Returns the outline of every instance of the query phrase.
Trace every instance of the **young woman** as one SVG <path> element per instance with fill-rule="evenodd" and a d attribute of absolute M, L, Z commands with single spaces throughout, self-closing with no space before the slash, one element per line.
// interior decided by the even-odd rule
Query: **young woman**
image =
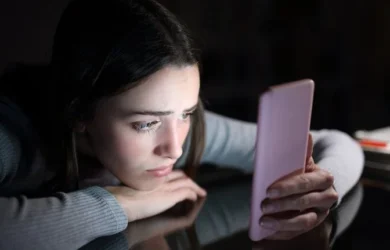
<path fill-rule="evenodd" d="M 124 230 L 129 222 L 155 215 L 186 199 L 195 200 L 207 193 L 190 178 L 199 162 L 211 162 L 218 165 L 235 167 L 247 172 L 252 171 L 256 133 L 256 125 L 223 117 L 203 110 L 199 94 L 199 59 L 185 28 L 163 7 L 153 0 L 76 0 L 69 5 L 62 16 L 55 35 L 51 63 L 40 78 L 29 77 L 34 71 L 17 71 L 3 75 L 0 114 L 0 249 L 72 249 L 77 248 L 98 237 L 114 234 Z M 270 202 L 261 205 L 269 215 L 261 220 L 262 226 L 276 228 L 278 232 L 270 238 L 281 239 L 290 238 L 312 229 L 325 218 L 329 210 L 357 181 L 361 173 L 363 162 L 361 149 L 351 138 L 340 131 L 312 131 L 314 143 L 314 162 L 309 160 L 306 173 L 277 183 L 269 191 Z M 277 219 L 271 214 L 286 210 L 298 210 L 303 212 L 286 219 Z M 187 166 L 185 173 L 172 167 Z"/>

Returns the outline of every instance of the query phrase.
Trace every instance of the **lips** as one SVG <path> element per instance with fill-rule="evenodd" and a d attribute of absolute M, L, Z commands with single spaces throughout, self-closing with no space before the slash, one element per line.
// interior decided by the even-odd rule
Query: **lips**
<path fill-rule="evenodd" d="M 149 170 L 146 171 L 156 177 L 163 177 L 167 175 L 172 172 L 173 166 L 174 165 L 169 165 L 171 166 L 165 166 Z"/>

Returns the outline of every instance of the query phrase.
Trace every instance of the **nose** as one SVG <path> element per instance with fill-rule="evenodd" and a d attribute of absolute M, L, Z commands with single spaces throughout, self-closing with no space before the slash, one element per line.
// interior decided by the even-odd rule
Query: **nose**
<path fill-rule="evenodd" d="M 155 153 L 160 156 L 166 158 L 170 158 L 176 160 L 182 155 L 183 151 L 182 146 L 179 129 L 176 124 L 174 124 L 167 126 L 164 130 L 161 136 L 161 139 L 159 144 L 156 148 Z"/>

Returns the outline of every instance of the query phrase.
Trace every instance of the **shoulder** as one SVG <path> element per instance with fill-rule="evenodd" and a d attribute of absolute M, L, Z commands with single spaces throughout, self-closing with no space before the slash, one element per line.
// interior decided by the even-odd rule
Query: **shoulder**
<path fill-rule="evenodd" d="M 17 105 L 5 97 L 0 97 L 0 180 L 1 186 L 7 185 L 14 181 L 17 176 L 19 178 L 25 176 L 25 173 L 29 172 L 33 161 L 35 158 L 37 150 L 34 140 L 35 136 L 32 126 L 28 119 Z"/>
<path fill-rule="evenodd" d="M 2 123 L 0 123 L 0 183 L 8 181 L 14 176 L 15 176 L 18 168 L 21 156 L 21 142 L 17 135 L 11 132 L 9 128 Z"/>

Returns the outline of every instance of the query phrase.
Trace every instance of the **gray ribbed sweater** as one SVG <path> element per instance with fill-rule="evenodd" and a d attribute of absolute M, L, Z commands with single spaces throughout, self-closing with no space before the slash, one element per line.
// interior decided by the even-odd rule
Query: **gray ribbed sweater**
<path fill-rule="evenodd" d="M 76 249 L 98 237 L 116 234 L 126 228 L 128 222 L 124 212 L 113 196 L 102 187 L 94 186 L 69 193 L 56 193 L 49 197 L 35 198 L 27 198 L 24 193 L 34 193 L 45 181 L 43 173 L 45 169 L 44 162 L 38 153 L 33 164 L 27 169 L 22 170 L 18 168 L 21 155 L 21 146 L 17 135 L 13 134 L 0 124 L 0 249 Z M 210 112 L 206 112 L 206 148 L 202 161 L 222 166 L 230 166 L 246 172 L 252 172 L 256 135 L 256 124 L 244 122 L 224 117 Z M 358 144 L 347 135 L 341 132 L 332 130 L 322 130 L 320 131 L 312 131 L 314 142 L 314 157 L 318 165 L 332 173 L 335 177 L 335 187 L 339 194 L 340 200 L 358 180 L 361 174 L 363 166 L 363 156 L 362 151 Z M 5 196 L 11 189 L 14 196 Z"/>

